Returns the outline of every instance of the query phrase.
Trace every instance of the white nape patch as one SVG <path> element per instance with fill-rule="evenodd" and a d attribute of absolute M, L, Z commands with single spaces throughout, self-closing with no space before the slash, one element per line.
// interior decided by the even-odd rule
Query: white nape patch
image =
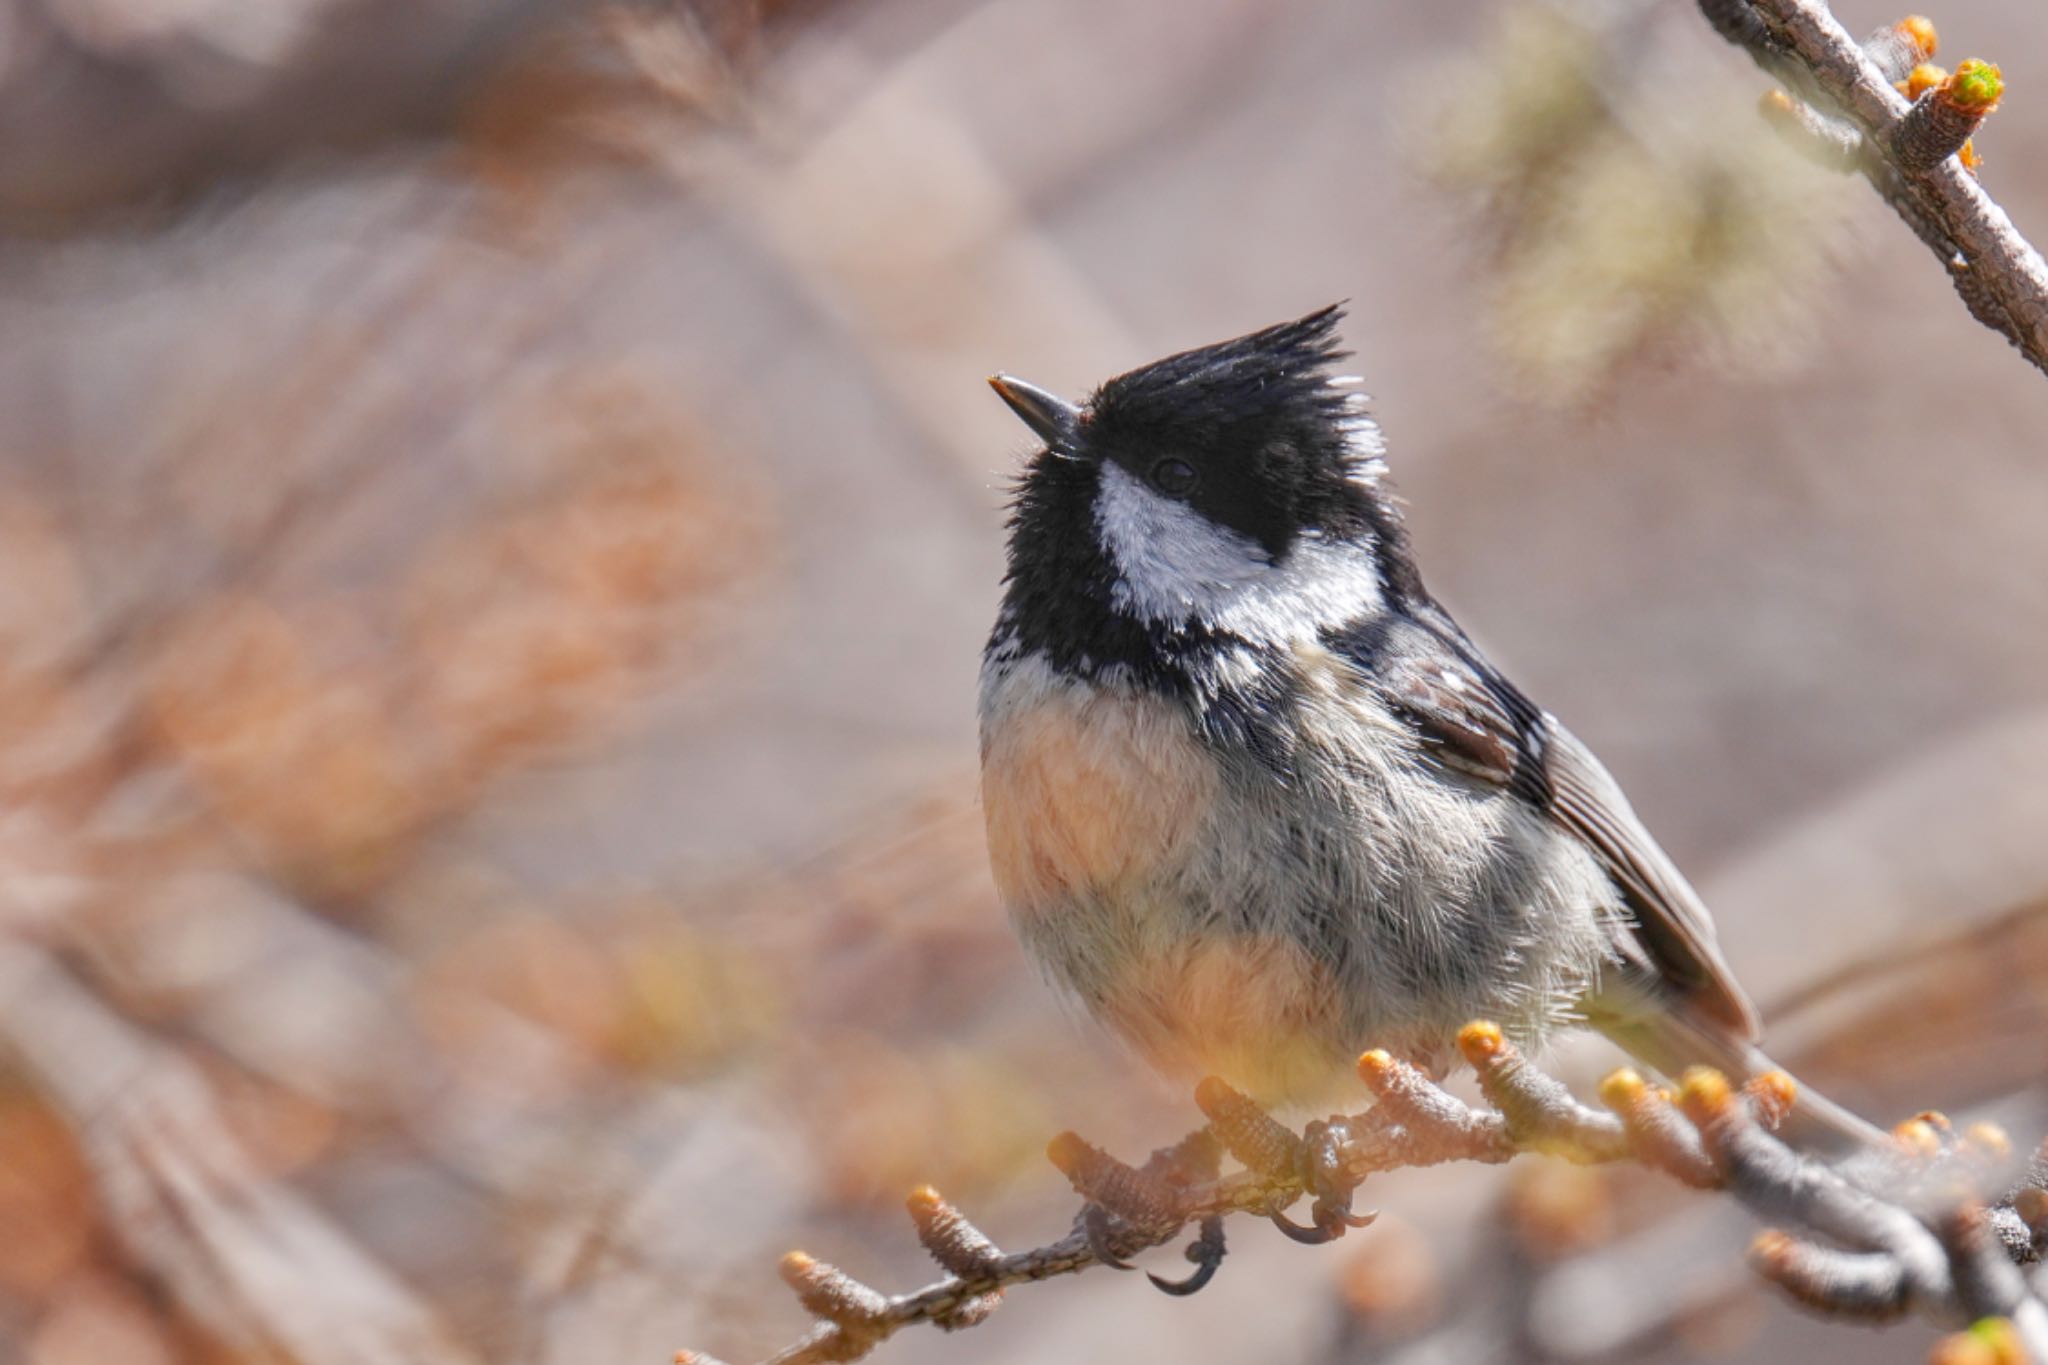
<path fill-rule="evenodd" d="M 1386 449 L 1383 433 L 1370 414 L 1371 396 L 1360 391 L 1343 394 L 1342 401 L 1345 413 L 1342 423 L 1345 437 L 1358 461 L 1358 478 L 1369 484 L 1376 482 L 1385 472 L 1384 458 Z M 1329 382 L 1335 387 L 1361 381 L 1349 376 L 1341 376 Z"/>
<path fill-rule="evenodd" d="M 1189 507 L 1156 492 L 1118 466 L 1104 462 L 1096 508 L 1098 530 L 1120 573 L 1111 595 L 1115 608 L 1155 624 L 1178 625 L 1190 618 L 1257 644 L 1278 644 L 1314 636 L 1323 627 L 1341 625 L 1384 604 L 1372 547 L 1302 537 L 1277 564 L 1252 538 L 1213 523 Z"/>

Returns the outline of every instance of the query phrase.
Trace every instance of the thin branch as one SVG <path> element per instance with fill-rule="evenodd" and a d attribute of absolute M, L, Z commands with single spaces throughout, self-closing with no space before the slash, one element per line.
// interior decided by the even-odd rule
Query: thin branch
<path fill-rule="evenodd" d="M 1362 1113 L 1311 1124 L 1298 1135 L 1220 1080 L 1205 1080 L 1196 1094 L 1209 1126 L 1137 1168 L 1124 1164 L 1068 1132 L 1053 1140 L 1048 1154 L 1088 1202 L 1066 1238 L 1007 1256 L 934 1190 L 920 1188 L 908 1201 L 921 1241 L 948 1275 L 922 1288 L 892 1297 L 798 1251 L 784 1258 L 781 1272 L 817 1325 L 800 1341 L 769 1358 L 768 1365 L 812 1365 L 861 1359 L 899 1329 L 923 1322 L 954 1331 L 984 1321 L 1010 1286 L 1108 1265 L 1170 1241 L 1192 1222 L 1203 1227 L 1188 1255 L 1201 1267 L 1187 1282 L 1154 1281 L 1169 1292 L 1190 1292 L 1207 1281 L 1222 1257 L 1221 1218 L 1242 1212 L 1265 1216 L 1299 1241 L 1331 1241 L 1371 1219 L 1350 1214 L 1352 1194 L 1374 1173 L 1457 1160 L 1496 1165 L 1525 1152 L 1587 1163 L 1635 1160 L 1688 1184 L 1725 1192 L 1756 1213 L 1800 1229 L 1761 1235 L 1752 1251 L 1752 1266 L 1807 1306 L 1869 1322 L 1916 1313 L 1950 1325 L 1996 1316 L 2040 1359 L 2048 1359 L 2048 1304 L 2022 1267 L 2038 1262 L 2048 1234 L 2048 1161 L 2038 1154 L 2022 1176 L 2010 1177 L 2010 1143 L 1989 1126 L 1958 1134 L 1937 1114 L 1901 1124 L 1897 1145 L 1830 1166 L 1785 1146 L 1771 1132 L 1793 1108 L 1797 1086 L 1783 1073 L 1769 1073 L 1738 1089 L 1716 1071 L 1693 1070 L 1675 1096 L 1629 1069 L 1613 1073 L 1599 1088 L 1607 1113 L 1582 1105 L 1564 1084 L 1534 1068 L 1491 1024 L 1474 1023 L 1459 1035 L 1488 1107 L 1467 1106 L 1416 1068 L 1376 1049 L 1361 1056 L 1357 1069 L 1375 1104 Z M 1305 1195 L 1316 1201 L 1310 1225 L 1295 1224 L 1284 1212 Z M 1238 1173 L 1215 1175 L 1212 1157 L 1219 1146 L 1244 1165 Z M 718 1365 L 712 1357 L 683 1350 L 677 1365 Z M 1190 1164 L 1208 1167 L 1206 1178 L 1189 1179 Z"/>
<path fill-rule="evenodd" d="M 1698 0 L 1710 25 L 1824 115 L 1845 119 L 1861 143 L 1853 164 L 1940 259 L 1973 317 L 2006 337 L 2035 366 L 2048 373 L 2048 265 L 1956 154 L 2003 93 L 1995 66 L 1965 62 L 1949 80 L 1912 103 L 1894 84 L 1908 75 L 1899 66 L 1897 34 L 1919 43 L 1922 60 L 1934 50 L 1933 26 L 1923 19 L 1908 20 L 1860 46 L 1820 0 Z"/>

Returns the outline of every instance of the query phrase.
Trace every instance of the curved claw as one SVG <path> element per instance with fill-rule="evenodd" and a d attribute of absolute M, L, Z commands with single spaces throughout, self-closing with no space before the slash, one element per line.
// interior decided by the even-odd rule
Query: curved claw
<path fill-rule="evenodd" d="M 1176 1296 L 1192 1295 L 1208 1284 L 1220 1267 L 1225 1255 L 1223 1224 L 1220 1216 L 1212 1215 L 1203 1219 L 1199 1236 L 1186 1250 L 1186 1256 L 1197 1268 L 1183 1280 L 1171 1281 L 1148 1271 L 1148 1280 L 1162 1292 Z"/>
<path fill-rule="evenodd" d="M 1348 1207 L 1319 1199 L 1312 1208 L 1312 1223 L 1306 1226 L 1294 1222 L 1283 1212 L 1275 1210 L 1269 1215 L 1275 1226 L 1292 1239 L 1307 1245 L 1319 1245 L 1338 1239 L 1346 1230 L 1368 1227 L 1378 1218 L 1377 1210 L 1355 1215 Z"/>
<path fill-rule="evenodd" d="M 1291 1239 L 1306 1245 L 1323 1245 L 1342 1235 L 1343 1227 L 1341 1223 L 1326 1225 L 1319 1223 L 1308 1226 L 1295 1223 L 1283 1211 L 1275 1210 L 1268 1215 L 1274 1225 Z"/>
<path fill-rule="evenodd" d="M 1194 1294 L 1207 1285 L 1214 1276 L 1221 1263 L 1220 1259 L 1202 1261 L 1191 1274 L 1179 1281 L 1170 1281 L 1155 1273 L 1147 1272 L 1147 1277 L 1154 1286 L 1162 1292 L 1174 1296 L 1186 1296 Z"/>
<path fill-rule="evenodd" d="M 1089 1204 L 1082 1215 L 1082 1227 L 1089 1249 L 1097 1261 L 1112 1268 L 1128 1271 L 1138 1268 L 1114 1254 L 1110 1241 L 1109 1212 L 1100 1205 Z"/>

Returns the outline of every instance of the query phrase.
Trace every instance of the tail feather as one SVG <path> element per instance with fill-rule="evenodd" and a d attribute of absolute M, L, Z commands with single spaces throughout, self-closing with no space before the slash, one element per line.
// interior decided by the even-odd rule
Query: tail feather
<path fill-rule="evenodd" d="M 1733 1037 L 1721 1029 L 1663 1010 L 1631 1010 L 1609 1014 L 1592 1008 L 1588 1017 L 1593 1026 L 1635 1057 L 1666 1076 L 1674 1079 L 1690 1066 L 1709 1065 L 1741 1083 L 1771 1070 L 1783 1070 L 1753 1043 Z M 1776 1133 L 1791 1146 L 1810 1155 L 1832 1159 L 1867 1151 L 1886 1141 L 1885 1132 L 1800 1081 L 1793 1109 Z"/>

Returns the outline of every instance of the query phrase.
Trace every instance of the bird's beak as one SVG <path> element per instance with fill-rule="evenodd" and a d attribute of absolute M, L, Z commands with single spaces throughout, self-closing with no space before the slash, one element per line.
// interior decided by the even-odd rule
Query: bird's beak
<path fill-rule="evenodd" d="M 1027 426 L 1050 446 L 1056 448 L 1069 443 L 1076 434 L 1081 411 L 1069 402 L 1041 388 L 1007 375 L 997 374 L 988 379 L 989 384 Z"/>

